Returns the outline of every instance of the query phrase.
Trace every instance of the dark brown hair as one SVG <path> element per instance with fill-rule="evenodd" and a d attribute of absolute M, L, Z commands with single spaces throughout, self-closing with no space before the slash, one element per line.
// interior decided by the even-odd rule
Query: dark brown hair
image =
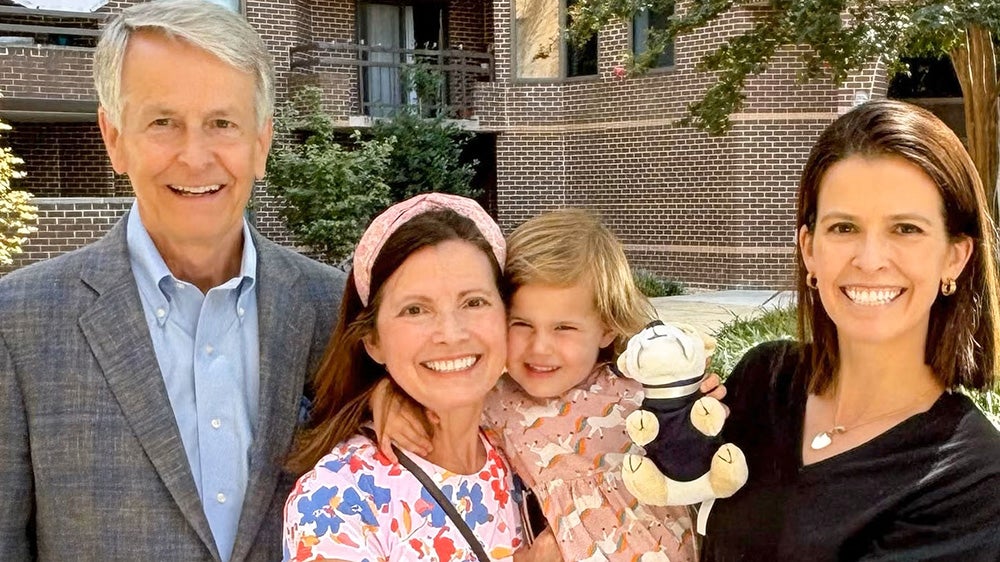
<path fill-rule="evenodd" d="M 957 283 L 957 291 L 948 298 L 939 294 L 932 306 L 924 359 L 945 387 L 987 388 L 994 384 L 997 361 L 997 279 L 995 259 L 995 231 L 980 178 L 970 157 L 956 135 L 933 114 L 921 108 L 898 101 L 882 100 L 863 104 L 837 119 L 825 129 L 811 151 L 799 183 L 796 231 L 805 225 L 811 233 L 815 230 L 820 183 L 831 166 L 851 156 L 874 157 L 893 156 L 900 157 L 922 169 L 936 184 L 943 201 L 944 220 L 949 237 L 955 242 L 965 235 L 973 241 L 973 252 Z M 838 363 L 838 343 L 836 327 L 812 290 L 806 284 L 807 273 L 801 248 L 797 248 L 798 325 L 801 340 L 813 343 L 804 347 L 807 361 L 812 364 L 811 392 L 822 393 L 833 385 Z"/>
<path fill-rule="evenodd" d="M 374 331 L 376 317 L 382 298 L 382 285 L 415 251 L 451 240 L 467 241 L 483 251 L 491 263 L 495 281 L 499 287 L 501 271 L 491 247 L 471 220 L 449 209 L 429 211 L 416 216 L 400 227 L 387 239 L 372 267 L 370 304 L 366 307 L 362 304 L 358 294 L 353 274 L 348 276 L 337 323 L 314 379 L 315 399 L 308 426 L 297 438 L 293 452 L 287 463 L 290 470 L 299 475 L 310 469 L 336 445 L 360 431 L 362 425 L 369 417 L 369 398 L 376 383 L 388 375 L 382 366 L 369 357 L 364 347 L 363 338 Z M 400 388 L 396 387 L 397 394 L 406 396 Z"/>

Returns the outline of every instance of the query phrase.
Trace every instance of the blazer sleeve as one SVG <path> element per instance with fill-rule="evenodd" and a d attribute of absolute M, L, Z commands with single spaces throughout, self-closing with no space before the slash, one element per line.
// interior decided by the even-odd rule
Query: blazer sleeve
<path fill-rule="evenodd" d="M 0 560 L 34 560 L 32 535 L 34 506 L 33 482 L 26 414 L 21 388 L 10 351 L 0 332 L 0 483 Z"/>

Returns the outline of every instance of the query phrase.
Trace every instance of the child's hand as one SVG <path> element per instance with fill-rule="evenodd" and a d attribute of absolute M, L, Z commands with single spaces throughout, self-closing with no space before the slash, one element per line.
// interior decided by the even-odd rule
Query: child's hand
<path fill-rule="evenodd" d="M 514 553 L 513 562 L 562 562 L 562 556 L 558 548 L 556 540 L 550 528 L 545 528 L 534 540 L 531 545 L 521 548 Z"/>
<path fill-rule="evenodd" d="M 423 457 L 429 454 L 433 447 L 424 422 L 424 413 L 419 410 L 413 402 L 395 390 L 390 380 L 386 377 L 377 383 L 369 402 L 379 449 L 392 463 L 398 463 L 398 459 L 392 450 L 392 442 Z"/>

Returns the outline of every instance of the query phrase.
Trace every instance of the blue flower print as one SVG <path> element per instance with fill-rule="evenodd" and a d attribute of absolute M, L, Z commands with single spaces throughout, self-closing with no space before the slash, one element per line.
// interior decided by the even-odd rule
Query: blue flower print
<path fill-rule="evenodd" d="M 468 526 L 474 530 L 478 524 L 486 523 L 489 519 L 489 514 L 483 499 L 483 492 L 480 484 L 474 484 L 470 491 L 468 482 L 464 481 L 460 486 L 458 494 L 456 499 L 468 498 L 468 508 L 463 518 Z"/>
<path fill-rule="evenodd" d="M 376 518 L 369 505 L 367 499 L 361 497 L 355 489 L 351 488 L 346 488 L 340 503 L 336 510 L 346 515 L 354 515 L 359 516 L 364 524 L 373 526 L 377 526 Z"/>
<path fill-rule="evenodd" d="M 358 487 L 363 491 L 369 494 L 377 509 L 381 510 L 386 505 L 391 501 L 391 492 L 389 488 L 385 488 L 379 487 L 374 484 L 374 477 L 368 473 L 360 477 L 358 481 Z"/>
<path fill-rule="evenodd" d="M 345 466 L 349 464 L 347 459 L 342 457 L 338 457 L 329 460 L 321 465 L 318 466 L 333 473 L 339 473 L 341 469 Z"/>
<path fill-rule="evenodd" d="M 420 497 L 427 505 L 431 506 L 430 512 L 431 520 L 431 525 L 435 528 L 440 528 L 444 526 L 446 518 L 446 514 L 434 498 L 426 489 L 422 487 Z M 446 497 L 450 498 L 451 494 L 452 486 L 449 485 L 442 488 L 442 491 Z M 426 512 L 418 512 L 421 516 L 426 517 Z"/>
<path fill-rule="evenodd" d="M 297 503 L 297 511 L 302 514 L 301 519 L 302 524 L 315 523 L 315 532 L 316 536 L 322 536 L 328 532 L 337 533 L 343 520 L 333 512 L 330 505 L 331 501 L 338 493 L 338 487 L 321 487 L 310 496 L 302 496 Z"/>

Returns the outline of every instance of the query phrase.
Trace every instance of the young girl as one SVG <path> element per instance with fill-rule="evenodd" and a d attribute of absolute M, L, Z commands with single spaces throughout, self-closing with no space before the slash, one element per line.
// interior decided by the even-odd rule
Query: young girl
<path fill-rule="evenodd" d="M 656 507 L 642 505 L 626 491 L 620 475 L 621 459 L 633 447 L 624 429 L 624 420 L 643 400 L 641 384 L 614 374 L 612 362 L 628 340 L 655 316 L 652 307 L 636 287 L 622 247 L 612 233 L 590 214 L 577 209 L 546 213 L 522 224 L 509 238 L 505 278 L 508 307 L 507 377 L 502 378 L 486 402 L 483 423 L 506 454 L 516 472 L 539 499 L 545 518 L 557 541 L 564 560 L 657 561 L 685 561 L 698 559 L 688 509 L 683 507 Z M 385 451 L 393 438 L 405 447 L 427 448 L 418 426 L 403 427 L 407 415 L 387 419 L 387 398 L 374 400 L 375 418 L 389 425 L 379 435 Z M 718 385 L 713 376 L 703 384 L 703 388 Z M 712 395 L 721 398 L 725 391 L 721 387 Z"/>

